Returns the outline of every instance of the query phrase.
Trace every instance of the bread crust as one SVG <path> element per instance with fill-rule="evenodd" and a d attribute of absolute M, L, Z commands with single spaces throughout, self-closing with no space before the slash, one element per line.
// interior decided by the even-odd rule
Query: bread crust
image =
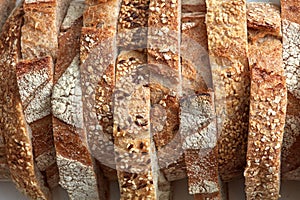
<path fill-rule="evenodd" d="M 207 9 L 206 20 L 208 39 L 208 46 L 215 93 L 215 100 L 218 130 L 219 167 L 221 178 L 227 181 L 241 174 L 245 165 L 246 143 L 247 139 L 248 125 L 249 93 L 249 72 L 247 58 L 247 42 L 246 1 L 208 0 L 206 2 Z M 225 32 L 228 34 L 223 34 Z"/>
<path fill-rule="evenodd" d="M 115 83 L 115 65 L 117 54 L 116 38 L 118 14 L 120 9 L 121 1 L 117 0 L 110 0 L 112 1 L 99 2 L 99 4 L 89 5 L 86 9 L 83 16 L 83 26 L 81 33 L 80 60 L 82 64 L 80 68 L 81 77 L 82 97 L 85 104 L 83 104 L 84 113 L 84 121 L 87 132 L 87 141 L 93 157 L 98 161 L 97 164 L 100 168 L 99 173 L 109 172 L 111 174 L 102 174 L 108 177 L 116 177 L 116 169 L 114 153 L 113 138 L 113 117 L 112 113 L 113 107 L 113 91 Z M 99 182 L 99 186 L 101 187 L 109 183 L 103 182 Z M 102 179 L 100 174 L 100 180 L 107 181 L 107 178 Z M 113 169 L 114 170 L 102 170 L 108 168 Z M 90 0 L 85 2 L 89 4 Z"/>
<path fill-rule="evenodd" d="M 154 144 L 151 138 L 150 129 L 150 111 L 151 107 L 150 100 L 150 88 L 146 86 L 149 82 L 149 70 L 143 66 L 147 61 L 145 53 L 131 52 L 121 52 L 117 61 L 115 97 L 114 106 L 114 146 L 116 157 L 116 165 L 118 173 L 119 183 L 120 187 L 121 199 L 145 198 L 146 199 L 158 199 L 158 166 Z"/>
<path fill-rule="evenodd" d="M 1 96 L 6 96 L 2 105 L 6 105 L 1 108 L 3 112 L 3 118 L 1 118 L 1 124 L 7 124 L 0 129 L 4 131 L 4 137 L 6 142 L 7 154 L 7 161 L 11 176 L 17 187 L 21 192 L 33 199 L 50 199 L 50 192 L 45 186 L 40 173 L 37 169 L 34 159 L 30 136 L 31 132 L 30 128 L 25 119 L 17 82 L 15 67 L 21 56 L 19 47 L 20 41 L 21 27 L 24 13 L 21 7 L 14 11 L 4 26 L 1 35 L 0 50 L 1 48 L 1 61 L 0 68 L 1 74 L 6 74 L 6 76 L 0 76 L 2 85 Z"/>
<path fill-rule="evenodd" d="M 263 37 L 256 36 L 257 40 L 249 42 L 249 64 L 251 71 L 251 88 L 250 101 L 249 124 L 248 146 L 247 151 L 247 165 L 244 173 L 245 179 L 247 199 L 278 199 L 280 187 L 280 168 L 281 162 L 280 157 L 286 116 L 287 98 L 287 90 L 282 58 L 282 45 L 281 40 L 271 36 L 279 32 L 273 29 L 273 34 L 262 34 Z M 259 14 L 258 19 L 263 19 L 264 15 L 276 16 L 270 24 L 280 23 L 280 15 L 279 8 L 268 4 L 256 3 L 251 3 L 250 9 L 263 11 L 255 13 Z M 262 29 L 249 26 L 257 32 L 270 31 L 267 29 Z M 261 22 L 262 26 L 267 22 Z M 268 21 L 268 17 L 264 19 Z M 249 32 L 253 31 L 250 28 Z M 250 33 L 253 35 L 257 33 Z"/>
<path fill-rule="evenodd" d="M 146 49 L 147 45 L 147 31 L 149 7 L 149 0 L 141 0 L 143 1 L 135 0 L 126 0 L 121 2 L 122 3 L 119 15 L 118 22 L 118 31 L 117 40 L 118 46 L 120 50 L 127 50 Z"/>

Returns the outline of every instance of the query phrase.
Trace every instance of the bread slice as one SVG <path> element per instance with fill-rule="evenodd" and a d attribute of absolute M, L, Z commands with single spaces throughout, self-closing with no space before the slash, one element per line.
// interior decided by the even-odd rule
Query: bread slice
<path fill-rule="evenodd" d="M 1 81 L 1 96 L 6 98 L 1 98 L 1 110 L 2 115 L 1 120 L 1 130 L 3 130 L 7 151 L 7 161 L 11 176 L 17 187 L 24 194 L 33 199 L 50 199 L 50 191 L 46 188 L 40 173 L 37 169 L 34 159 L 31 138 L 31 130 L 26 121 L 23 111 L 22 103 L 16 77 L 16 66 L 21 56 L 19 46 L 20 48 L 21 27 L 24 13 L 22 8 L 17 8 L 9 18 L 3 27 L 0 43 L 1 54 L 0 65 L 0 73 L 6 76 L 0 76 Z"/>
<path fill-rule="evenodd" d="M 212 82 L 207 45 L 207 35 L 205 21 L 205 2 L 200 0 L 196 1 L 187 0 L 182 2 L 182 21 L 181 52 L 183 96 L 180 105 L 180 132 L 184 151 L 186 167 L 188 178 L 189 193 L 200 197 L 213 196 L 220 198 L 220 192 L 218 168 L 218 156 L 217 139 L 216 120 L 214 110 L 214 102 L 213 93 L 209 93 L 209 87 L 212 91 Z"/>
<path fill-rule="evenodd" d="M 282 169 L 282 178 L 290 180 L 300 180 L 300 161 L 299 157 L 300 147 L 300 132 L 299 128 L 300 124 L 300 117 L 297 115 L 300 111 L 299 105 L 300 103 L 300 98 L 299 87 L 298 83 L 300 79 L 300 76 L 298 72 L 299 65 L 298 61 L 298 57 L 300 50 L 299 46 L 300 42 L 298 36 L 300 31 L 299 8 L 299 3 L 291 0 L 282 0 L 281 3 L 282 30 L 283 48 L 283 59 L 286 76 L 286 80 L 288 92 L 288 103 L 285 130 L 282 148 Z"/>
<path fill-rule="evenodd" d="M 112 109 L 113 91 L 115 79 L 115 65 L 117 54 L 116 36 L 117 30 L 118 17 L 121 4 L 121 1 L 117 0 L 107 1 L 96 5 L 86 7 L 83 17 L 83 25 L 81 38 L 80 59 L 82 64 L 80 68 L 83 97 L 83 101 L 86 102 L 83 106 L 84 112 L 84 121 L 87 132 L 88 143 L 93 156 L 103 165 L 115 169 L 114 147 L 113 144 L 113 118 Z"/>
<path fill-rule="evenodd" d="M 118 173 L 120 191 L 121 195 L 121 199 L 131 199 L 135 198 L 144 199 L 158 199 L 158 179 L 159 171 L 154 143 L 151 137 L 150 126 L 150 111 L 151 107 L 150 100 L 150 88 L 147 86 L 149 82 L 149 70 L 144 65 L 147 63 L 146 54 L 132 51 L 120 53 L 117 60 L 116 73 L 115 102 L 114 100 L 114 146 L 116 157 L 116 165 Z"/>
<path fill-rule="evenodd" d="M 270 35 L 267 35 L 249 43 L 249 64 L 251 71 L 251 90 L 250 101 L 249 124 L 248 146 L 247 151 L 247 165 L 244 173 L 245 179 L 247 199 L 277 199 L 281 196 L 279 195 L 280 187 L 280 157 L 286 116 L 287 96 L 287 91 L 282 58 L 282 43 L 279 39 Z M 280 12 L 278 7 L 270 4 L 254 3 L 250 3 L 248 6 L 249 13 L 255 13 L 258 20 L 255 22 L 248 20 L 248 28 L 250 23 L 257 23 L 248 31 L 251 32 L 255 25 L 259 25 L 259 27 L 263 27 L 266 22 L 260 23 L 265 20 L 270 24 L 277 24 L 276 20 L 280 20 Z M 260 28 L 253 31 L 265 31 Z M 278 15 L 272 19 L 266 16 L 273 16 Z"/>
<path fill-rule="evenodd" d="M 82 104 L 80 83 L 79 58 L 80 38 L 83 21 L 82 17 L 83 9 L 81 9 L 81 15 L 79 14 L 78 18 L 71 20 L 68 16 L 77 8 L 82 6 L 82 2 L 72 2 L 69 8 L 67 16 L 63 24 L 68 27 L 60 34 L 59 43 L 58 57 L 55 68 L 54 80 L 55 84 L 53 88 L 52 101 L 53 123 L 53 130 L 60 179 L 60 185 L 67 190 L 70 199 L 106 199 L 100 195 L 97 183 L 97 177 L 92 158 L 86 139 L 86 133 L 83 126 Z"/>
<path fill-rule="evenodd" d="M 14 9 L 16 5 L 16 1 L 14 0 L 1 0 L 0 3 L 0 30 L 13 9 Z"/>
<path fill-rule="evenodd" d="M 24 17 L 24 25 L 22 26 L 21 47 L 22 56 L 24 60 L 18 64 L 17 69 L 18 83 L 22 101 L 22 103 L 25 109 L 25 116 L 27 121 L 31 126 L 33 138 L 32 138 L 36 160 L 40 171 L 47 171 L 50 167 L 54 170 L 57 168 L 51 166 L 56 162 L 54 145 L 53 140 L 52 125 L 51 106 L 50 100 L 53 84 L 53 65 L 57 55 L 58 41 L 58 33 L 62 18 L 65 14 L 69 1 L 56 0 L 27 0 L 23 2 L 25 14 Z M 49 182 L 55 183 L 54 178 L 59 176 L 48 177 L 46 178 L 53 179 Z M 54 187 L 58 185 L 58 179 L 55 184 L 49 186 Z M 45 174 L 55 174 L 54 171 L 50 172 L 46 172 Z M 37 81 L 29 81 L 33 79 Z"/>
<path fill-rule="evenodd" d="M 179 119 L 179 98 L 181 94 L 181 76 L 180 53 L 180 24 L 181 18 L 179 14 L 181 9 L 181 1 L 171 0 L 164 1 L 156 0 L 150 0 L 149 9 L 148 23 L 147 56 L 148 64 L 151 70 L 149 88 L 150 86 L 151 104 L 152 109 L 151 114 L 151 118 L 152 130 L 157 152 L 160 167 L 169 181 L 174 179 L 181 178 L 186 176 L 182 149 L 180 143 L 180 137 L 178 137 Z M 171 148 L 174 154 L 170 155 L 169 154 Z"/>
<path fill-rule="evenodd" d="M 247 56 L 247 42 L 246 9 L 246 1 L 206 0 L 207 11 L 206 18 L 206 22 L 208 38 L 208 47 L 214 85 L 218 133 L 219 137 L 218 142 L 219 167 L 221 178 L 226 181 L 242 174 L 243 169 L 245 165 L 248 124 L 249 100 L 249 89 L 250 83 Z"/>

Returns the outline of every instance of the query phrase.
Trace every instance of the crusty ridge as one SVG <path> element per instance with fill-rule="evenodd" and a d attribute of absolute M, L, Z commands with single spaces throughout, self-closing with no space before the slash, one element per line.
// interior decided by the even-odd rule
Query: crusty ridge
<path fill-rule="evenodd" d="M 288 101 L 286 122 L 282 150 L 282 169 L 282 178 L 290 180 L 300 180 L 299 172 L 297 173 L 300 169 L 300 159 L 299 155 L 300 141 L 300 118 L 298 113 L 300 112 L 300 92 L 299 94 L 300 89 L 298 83 L 300 79 L 299 71 L 299 60 L 298 56 L 300 52 L 300 46 L 299 48 L 300 41 L 299 37 L 300 29 L 299 11 L 300 7 L 299 5 L 299 1 L 287 0 L 282 0 L 281 3 L 282 27 L 283 55 L 283 60 L 286 77 L 287 86 L 288 92 Z"/>
<path fill-rule="evenodd" d="M 207 11 L 206 20 L 208 39 L 208 46 L 214 86 L 219 139 L 218 140 L 219 164 L 220 174 L 223 180 L 229 180 L 242 173 L 245 163 L 246 145 L 248 125 L 249 93 L 249 73 L 247 57 L 246 0 L 206 0 Z"/>
<path fill-rule="evenodd" d="M 266 34 L 261 37 L 255 36 L 256 40 L 249 42 L 249 64 L 251 71 L 251 78 L 249 124 L 248 144 L 247 153 L 247 165 L 244 173 L 245 179 L 247 199 L 251 200 L 258 199 L 267 199 L 274 200 L 279 198 L 280 184 L 280 157 L 286 116 L 287 96 L 287 90 L 282 58 L 282 44 L 280 40 L 270 34 Z M 280 20 L 280 13 L 278 7 L 270 4 L 255 3 L 251 3 L 247 6 L 258 15 L 256 19 L 269 19 L 265 15 L 276 15 L 269 24 L 277 24 L 276 20 Z M 252 21 L 248 20 L 249 34 L 255 35 L 266 30 L 249 25 Z M 261 22 L 261 26 L 264 26 L 265 22 Z M 250 33 L 257 30 L 257 33 Z M 272 34 L 276 33 L 275 29 Z"/>
<path fill-rule="evenodd" d="M 13 13 L 3 27 L 3 31 L 1 34 L 0 47 L 1 51 L 0 68 L 1 74 L 5 74 L 5 76 L 0 76 L 1 82 L 1 96 L 6 98 L 1 100 L 1 107 L 3 115 L 0 124 L 6 125 L 1 127 L 1 130 L 4 131 L 4 135 L 7 148 L 7 160 L 12 179 L 16 184 L 18 189 L 28 196 L 33 199 L 43 199 L 45 200 L 50 198 L 49 190 L 45 187 L 39 171 L 38 171 L 34 162 L 32 145 L 30 137 L 31 133 L 31 129 L 26 122 L 21 101 L 16 78 L 15 67 L 21 55 L 19 53 L 20 51 L 19 46 L 22 22 L 24 13 L 22 8 L 18 8 Z"/>

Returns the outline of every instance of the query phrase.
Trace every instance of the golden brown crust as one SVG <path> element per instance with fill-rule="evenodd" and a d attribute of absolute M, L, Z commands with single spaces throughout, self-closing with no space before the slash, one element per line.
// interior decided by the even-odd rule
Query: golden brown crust
<path fill-rule="evenodd" d="M 218 125 L 219 137 L 218 141 L 219 157 L 219 164 L 220 174 L 223 180 L 229 180 L 241 174 L 245 164 L 246 144 L 248 124 L 249 90 L 249 77 L 247 57 L 246 0 L 233 0 L 229 1 L 223 0 L 206 0 L 207 10 L 206 21 L 208 37 L 208 46 L 215 92 L 216 112 L 218 119 Z"/>
<path fill-rule="evenodd" d="M 251 90 L 249 128 L 247 159 L 247 166 L 245 171 L 247 199 L 254 199 L 261 198 L 266 199 L 278 199 L 280 186 L 280 155 L 284 129 L 287 99 L 287 94 L 283 66 L 281 58 L 282 56 L 282 45 L 279 40 L 272 38 L 265 38 L 249 46 L 249 52 L 251 72 Z"/>
<path fill-rule="evenodd" d="M 257 39 L 249 44 L 249 63 L 251 71 L 251 90 L 250 101 L 249 124 L 249 129 L 247 155 L 247 165 L 244 173 L 245 179 L 247 199 L 278 199 L 280 187 L 280 159 L 284 128 L 286 117 L 287 95 L 287 90 L 282 58 L 282 44 L 280 40 L 268 35 L 266 36 L 262 34 L 263 37 Z M 259 9 L 268 10 L 269 4 L 252 4 L 251 9 L 257 10 L 256 5 Z M 270 15 L 278 15 L 271 20 L 280 20 L 280 13 L 274 9 Z M 262 28 L 261 31 L 270 31 Z"/>
<path fill-rule="evenodd" d="M 54 117 L 53 120 L 54 125 L 55 123 L 54 131 L 55 129 L 55 135 L 54 135 L 56 143 L 56 151 L 62 156 L 66 158 L 68 158 L 72 160 L 75 160 L 85 165 L 91 166 L 92 165 L 92 161 L 87 148 L 82 141 L 84 140 L 83 130 L 79 130 L 78 128 L 68 125 L 58 119 Z"/>
<path fill-rule="evenodd" d="M 0 67 L 1 74 L 6 74 L 6 76 L 0 76 L 2 85 L 1 96 L 5 96 L 6 101 L 4 102 L 3 113 L 5 121 L 1 120 L 1 124 L 7 124 L 3 127 L 7 150 L 7 159 L 12 179 L 17 185 L 18 189 L 28 196 L 33 199 L 48 199 L 50 195 L 49 191 L 45 186 L 40 174 L 36 169 L 33 156 L 33 152 L 30 139 L 30 129 L 25 120 L 16 78 L 15 65 L 20 57 L 19 44 L 21 30 L 22 18 L 24 14 L 22 9 L 18 8 L 8 20 L 4 26 L 1 36 L 2 39 L 0 43 L 1 48 L 1 58 L 2 56 Z"/>

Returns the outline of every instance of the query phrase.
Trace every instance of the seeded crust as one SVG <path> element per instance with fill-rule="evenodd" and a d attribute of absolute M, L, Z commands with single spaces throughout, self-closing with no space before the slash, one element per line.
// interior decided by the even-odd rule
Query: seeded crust
<path fill-rule="evenodd" d="M 100 3 L 96 5 L 87 7 L 84 13 L 83 18 L 84 27 L 82 29 L 80 53 L 80 59 L 82 64 L 80 69 L 81 75 L 81 83 L 83 95 L 83 101 L 86 102 L 83 106 L 84 112 L 84 120 L 88 135 L 87 134 L 88 141 L 92 154 L 101 165 L 101 172 L 111 172 L 111 174 L 105 174 L 106 177 L 115 177 L 116 171 L 114 170 L 106 170 L 107 168 L 115 169 L 114 147 L 112 139 L 113 129 L 112 103 L 115 77 L 115 62 L 117 55 L 116 37 L 117 29 L 117 21 L 121 3 L 119 0 L 112 0 L 104 3 Z"/>
<path fill-rule="evenodd" d="M 147 46 L 147 32 L 149 5 L 150 0 L 123 0 L 122 3 L 119 15 L 118 22 L 118 30 L 117 41 L 119 49 L 126 50 L 145 49 Z"/>
<path fill-rule="evenodd" d="M 4 25 L 1 35 L 0 47 L 1 51 L 0 53 L 1 57 L 0 62 L 1 96 L 5 96 L 7 98 L 2 99 L 1 108 L 3 116 L 0 124 L 6 124 L 0 128 L 3 131 L 7 149 L 7 161 L 9 169 L 11 173 L 11 177 L 20 191 L 32 199 L 49 199 L 50 195 L 49 190 L 45 186 L 40 173 L 37 168 L 34 161 L 33 152 L 31 141 L 31 130 L 25 119 L 24 115 L 15 72 L 16 68 L 15 67 L 20 58 L 20 41 L 21 27 L 24 13 L 22 8 L 17 8 Z"/>
<path fill-rule="evenodd" d="M 150 0 L 149 8 L 148 25 L 147 54 L 148 64 L 151 69 L 150 81 L 151 105 L 152 106 L 151 117 L 152 130 L 155 143 L 158 153 L 158 157 L 160 168 L 162 168 L 167 178 L 169 177 L 173 178 L 186 176 L 185 171 L 180 170 L 184 168 L 184 162 L 182 155 L 182 149 L 179 144 L 174 144 L 172 140 L 174 140 L 178 134 L 179 122 L 179 97 L 181 94 L 181 76 L 180 53 L 180 20 L 181 1 L 173 0 L 162 1 L 160 0 Z M 174 153 L 171 156 L 167 150 L 173 148 Z M 177 163 L 171 168 L 167 168 L 173 163 Z M 176 171 L 172 170 L 175 166 L 179 167 Z M 178 166 L 179 160 L 183 161 Z"/>
<path fill-rule="evenodd" d="M 0 30 L 13 9 L 15 8 L 16 1 L 14 0 L 1 0 L 0 3 L 0 14 L 1 12 L 0 19 Z"/>
<path fill-rule="evenodd" d="M 241 174 L 245 165 L 246 143 L 247 139 L 248 123 L 249 95 L 249 73 L 247 57 L 246 0 L 241 1 L 233 0 L 229 1 L 225 0 L 206 0 L 207 9 L 206 20 L 208 39 L 208 46 L 214 86 L 218 133 L 219 170 L 222 180 L 227 181 Z"/>
<path fill-rule="evenodd" d="M 249 129 L 247 155 L 247 165 L 244 173 L 245 179 L 247 199 L 277 199 L 281 196 L 279 195 L 280 185 L 280 157 L 286 116 L 287 96 L 287 91 L 282 59 L 282 46 L 281 41 L 270 35 L 265 36 L 249 43 L 249 64 L 251 71 L 251 90 L 250 101 L 249 124 Z M 280 20 L 279 8 L 275 7 L 271 10 L 269 4 L 263 4 L 253 3 L 249 8 L 254 10 L 261 9 L 270 12 L 275 11 L 278 16 L 272 20 Z M 255 13 L 260 15 L 260 11 Z M 249 32 L 253 31 L 249 28 Z M 260 31 L 256 29 L 255 31 Z"/>
<path fill-rule="evenodd" d="M 251 96 L 248 145 L 247 160 L 247 166 L 244 174 L 246 179 L 246 187 L 247 199 L 255 199 L 259 198 L 266 199 L 278 199 L 280 186 L 280 154 L 284 128 L 286 107 L 287 103 L 286 96 L 286 89 L 283 69 L 279 68 L 282 64 L 280 59 L 282 49 L 281 42 L 272 38 L 265 38 L 263 42 L 259 41 L 249 46 L 250 64 L 252 71 Z"/>
<path fill-rule="evenodd" d="M 150 111 L 151 107 L 150 100 L 150 88 L 147 86 L 149 82 L 149 70 L 143 66 L 147 61 L 146 54 L 130 51 L 132 52 L 122 52 L 118 57 L 116 69 L 116 82 L 114 108 L 114 146 L 116 157 L 116 165 L 118 173 L 120 191 L 121 195 L 121 199 L 158 199 L 158 165 L 155 151 L 155 147 L 151 137 L 150 128 Z"/>
<path fill-rule="evenodd" d="M 282 25 L 283 39 L 283 59 L 286 77 L 286 80 L 288 92 L 288 101 L 286 123 L 281 156 L 282 158 L 282 178 L 290 180 L 300 180 L 300 174 L 295 172 L 300 171 L 300 161 L 299 157 L 300 147 L 300 131 L 298 127 L 300 126 L 300 118 L 298 114 L 300 111 L 299 105 L 300 101 L 300 92 L 299 94 L 300 87 L 299 83 L 300 78 L 299 71 L 299 57 L 300 49 L 299 47 L 300 41 L 298 36 L 300 31 L 299 8 L 299 1 L 283 0 L 281 3 Z"/>

